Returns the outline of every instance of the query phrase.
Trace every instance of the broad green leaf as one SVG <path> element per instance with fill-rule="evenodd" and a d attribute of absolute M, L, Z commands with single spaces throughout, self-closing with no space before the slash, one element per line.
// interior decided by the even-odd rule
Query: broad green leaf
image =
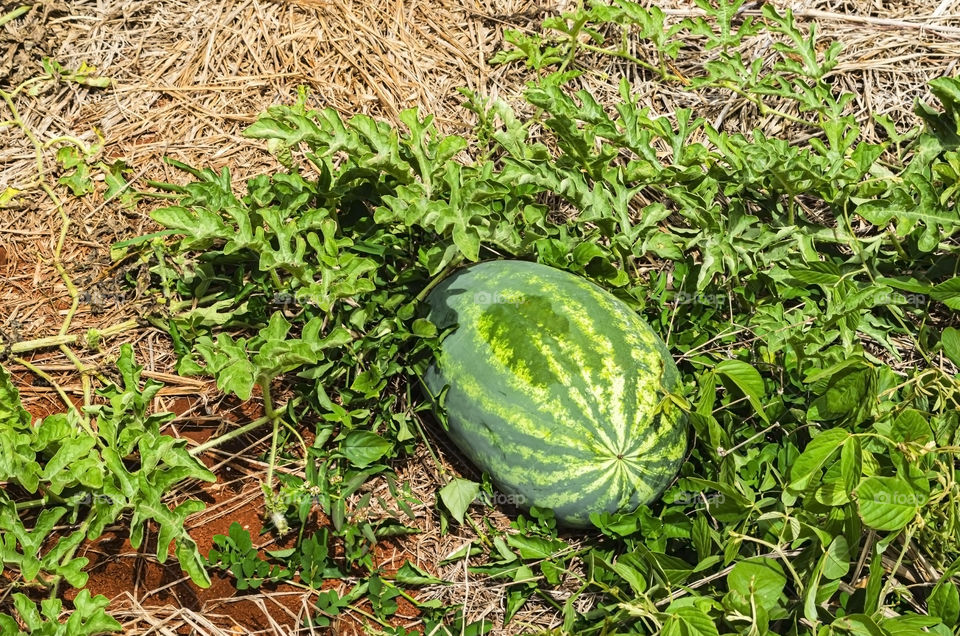
<path fill-rule="evenodd" d="M 19 391 L 13 385 L 9 373 L 0 365 L 0 423 L 15 429 L 26 427 L 30 422 L 30 415 L 21 404 Z"/>
<path fill-rule="evenodd" d="M 508 587 L 507 599 L 504 616 L 504 623 L 508 623 L 524 605 L 537 588 L 536 584 L 531 581 L 534 577 L 533 571 L 528 566 L 522 566 L 517 568 L 514 574 L 514 580 L 519 583 Z"/>
<path fill-rule="evenodd" d="M 89 590 L 83 589 L 77 595 L 73 602 L 75 609 L 66 623 L 66 634 L 96 634 L 122 631 L 122 625 L 105 611 L 109 603 L 109 599 L 102 595 L 91 597 Z"/>
<path fill-rule="evenodd" d="M 348 460 L 356 467 L 363 468 L 381 459 L 392 447 L 391 443 L 379 435 L 368 431 L 352 431 L 341 444 L 341 451 Z"/>
<path fill-rule="evenodd" d="M 940 618 L 946 626 L 956 626 L 960 618 L 960 593 L 956 584 L 946 579 L 942 579 L 935 587 L 927 600 L 927 604 L 930 614 Z"/>
<path fill-rule="evenodd" d="M 795 461 L 790 471 L 789 489 L 797 492 L 805 490 L 815 475 L 824 467 L 826 463 L 846 442 L 851 435 L 846 431 L 841 429 L 827 429 L 819 433 L 807 444 L 802 453 Z"/>
<path fill-rule="evenodd" d="M 891 435 L 894 440 L 898 442 L 911 442 L 923 445 L 932 439 L 933 435 L 933 431 L 923 414 L 914 409 L 906 409 L 897 416 L 891 429 Z"/>
<path fill-rule="evenodd" d="M 815 421 L 830 421 L 846 418 L 858 423 L 870 413 L 876 400 L 876 372 L 872 367 L 857 365 L 842 369 L 830 378 L 825 392 L 811 403 L 806 416 Z"/>
<path fill-rule="evenodd" d="M 79 163 L 72 171 L 58 179 L 58 183 L 69 187 L 73 196 L 78 197 L 82 197 L 93 192 L 95 189 L 91 176 L 90 167 L 85 163 Z"/>
<path fill-rule="evenodd" d="M 426 319 L 417 319 L 413 322 L 411 330 L 414 335 L 424 338 L 431 338 L 437 336 L 437 329 L 435 325 Z"/>
<path fill-rule="evenodd" d="M 719 636 L 719 632 L 713 619 L 697 607 L 693 606 L 668 607 L 661 632 L 661 636 Z"/>
<path fill-rule="evenodd" d="M 944 226 L 951 229 L 960 224 L 960 220 L 955 213 L 936 205 L 920 205 L 906 187 L 902 186 L 893 189 L 892 194 L 889 198 L 871 200 L 861 204 L 856 209 L 857 214 L 878 227 L 883 227 L 895 220 L 900 235 L 904 235 L 913 229 L 919 221 L 930 227 Z"/>
<path fill-rule="evenodd" d="M 880 627 L 871 617 L 864 614 L 852 614 L 835 619 L 831 626 L 839 629 L 838 633 L 855 635 L 856 636 L 884 636 L 887 634 L 903 634 L 898 630 L 888 631 Z"/>
<path fill-rule="evenodd" d="M 866 525 L 877 530 L 895 531 L 901 529 L 914 519 L 920 507 L 926 503 L 926 497 L 916 491 L 904 480 L 894 477 L 875 476 L 864 479 L 858 487 L 856 493 L 861 518 Z"/>
<path fill-rule="evenodd" d="M 380 370 L 374 366 L 358 374 L 350 386 L 351 390 L 364 394 L 371 397 L 379 393 L 382 377 Z"/>
<path fill-rule="evenodd" d="M 209 337 L 198 341 L 194 347 L 201 353 L 207 364 L 209 373 L 216 377 L 218 387 L 221 391 L 234 393 L 242 400 L 249 399 L 256 381 L 255 367 L 249 359 L 246 349 L 246 342 L 243 338 L 235 340 L 225 333 L 219 333 L 215 344 Z"/>
<path fill-rule="evenodd" d="M 126 174 L 132 173 L 132 168 L 123 161 L 119 159 L 108 165 L 102 162 L 98 163 L 98 168 L 102 171 L 107 188 L 103 195 L 104 201 L 109 202 L 115 199 L 119 200 L 123 206 L 129 209 L 133 209 L 138 195 L 127 180 Z M 111 245 L 111 257 L 114 261 L 115 250 L 120 246 L 133 244 L 126 241 L 122 241 Z"/>
<path fill-rule="evenodd" d="M 816 501 L 826 506 L 841 506 L 849 502 L 849 490 L 848 490 L 837 465 L 833 464 L 825 475 L 817 487 L 814 496 Z"/>
<path fill-rule="evenodd" d="M 232 232 L 227 226 L 220 215 L 201 208 L 189 209 L 177 206 L 155 209 L 150 215 L 153 220 L 160 224 L 169 228 L 178 230 L 198 240 L 210 240 L 216 238 L 230 238 Z"/>
<path fill-rule="evenodd" d="M 604 565 L 608 567 L 612 570 L 625 581 L 627 582 L 633 592 L 638 595 L 645 593 L 648 587 L 647 579 L 644 574 L 646 568 L 642 568 L 636 563 L 637 559 L 632 554 L 628 553 L 619 558 L 614 562 L 604 561 Z"/>
<path fill-rule="evenodd" d="M 658 552 L 649 551 L 644 546 L 639 549 L 644 558 L 649 564 L 652 570 L 667 583 L 670 585 L 679 585 L 684 583 L 693 571 L 693 566 L 681 558 Z"/>
<path fill-rule="evenodd" d="M 439 493 L 440 499 L 446 508 L 457 521 L 462 524 L 464 521 L 464 516 L 469 506 L 476 498 L 479 494 L 480 490 L 479 484 L 469 480 L 459 478 L 455 478 L 441 489 Z"/>
<path fill-rule="evenodd" d="M 820 263 L 821 267 L 814 267 L 802 269 L 790 269 L 788 273 L 802 283 L 810 285 L 818 285 L 831 286 L 837 284 L 841 279 L 840 269 L 835 266 L 828 268 L 826 263 Z"/>
<path fill-rule="evenodd" d="M 960 277 L 956 277 L 937 285 L 930 291 L 930 296 L 946 305 L 950 308 L 956 310 L 960 310 Z"/>
<path fill-rule="evenodd" d="M 947 327 L 943 332 L 941 336 L 941 342 L 945 354 L 954 364 L 960 366 L 960 330 L 953 327 Z"/>
<path fill-rule="evenodd" d="M 39 632 L 43 624 L 43 620 L 34 602 L 27 596 L 21 593 L 15 593 L 13 596 L 14 606 L 21 620 L 29 630 L 28 633 Z M 59 599 L 52 599 L 58 609 L 62 604 Z"/>
<path fill-rule="evenodd" d="M 295 114 L 289 111 L 275 113 L 279 116 L 275 118 L 262 116 L 243 131 L 243 135 L 250 138 L 271 139 L 281 140 L 288 147 L 292 147 L 304 141 L 323 138 L 323 132 L 312 119 Z"/>
<path fill-rule="evenodd" d="M 741 561 L 735 564 L 733 568 L 727 576 L 727 590 L 735 590 L 747 597 L 752 595 L 756 602 L 768 609 L 774 608 L 778 605 L 787 580 L 779 563 L 771 559 L 761 557 Z"/>
<path fill-rule="evenodd" d="M 764 393 L 763 379 L 755 368 L 744 362 L 737 360 L 724 360 L 714 367 L 715 373 L 728 379 L 736 385 L 744 394 L 756 412 L 765 422 L 770 423 L 764 409 L 762 401 Z"/>
<path fill-rule="evenodd" d="M 841 450 L 840 465 L 841 475 L 847 493 L 853 492 L 860 482 L 863 472 L 862 450 L 859 438 L 851 437 L 843 443 Z"/>
<path fill-rule="evenodd" d="M 407 560 L 396 573 L 395 578 L 398 583 L 405 585 L 423 585 L 444 584 L 448 582 L 432 576 L 428 573 Z"/>
<path fill-rule="evenodd" d="M 848 542 L 843 535 L 837 535 L 826 550 L 823 570 L 823 576 L 829 580 L 839 579 L 845 575 L 849 569 L 851 556 Z"/>
<path fill-rule="evenodd" d="M 506 536 L 508 545 L 518 550 L 521 558 L 537 560 L 550 558 L 560 551 L 566 548 L 567 544 L 560 540 L 548 540 L 540 537 L 532 536 L 527 536 L 520 534 L 510 534 Z"/>

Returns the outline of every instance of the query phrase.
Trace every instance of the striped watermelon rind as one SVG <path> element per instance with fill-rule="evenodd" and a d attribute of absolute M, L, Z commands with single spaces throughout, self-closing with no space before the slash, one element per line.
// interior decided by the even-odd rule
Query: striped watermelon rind
<path fill-rule="evenodd" d="M 677 389 L 680 375 L 666 347 L 654 331 L 627 304 L 583 278 L 540 264 L 521 261 L 490 261 L 463 268 L 444 280 L 425 298 L 429 319 L 441 329 L 455 328 L 441 343 L 434 360 L 424 375 L 425 386 L 435 396 L 448 386 L 443 406 L 452 441 L 476 466 L 489 473 L 500 490 L 524 507 L 550 508 L 563 525 L 588 527 L 590 513 L 627 512 L 654 500 L 675 477 L 687 447 L 687 416 L 664 395 Z"/>

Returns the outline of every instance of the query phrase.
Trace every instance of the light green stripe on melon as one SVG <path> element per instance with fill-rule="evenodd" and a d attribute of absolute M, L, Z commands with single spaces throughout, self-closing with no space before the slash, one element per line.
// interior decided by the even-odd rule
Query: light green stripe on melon
<path fill-rule="evenodd" d="M 510 390 L 536 398 L 544 386 L 555 383 L 564 387 L 563 395 L 573 400 L 577 405 L 577 411 L 572 411 L 567 404 L 567 417 L 588 418 L 611 449 L 617 449 L 616 440 L 610 438 L 603 423 L 607 419 L 598 406 L 599 402 L 588 392 L 581 390 L 581 386 L 590 387 L 591 379 L 589 372 L 593 362 L 582 357 L 587 348 L 566 344 L 565 340 L 552 337 L 542 332 L 520 334 L 525 340 L 519 343 L 507 336 L 503 337 L 486 326 L 496 318 L 492 314 L 509 314 L 516 309 L 509 307 L 494 306 L 486 311 L 479 319 L 469 348 L 476 352 L 482 352 L 488 347 L 491 352 L 490 364 L 494 377 L 502 378 L 509 383 Z M 509 365 L 518 350 L 535 355 L 548 373 L 540 373 L 537 377 Z M 545 295 L 527 298 L 528 303 L 535 303 L 546 311 L 551 311 L 555 318 L 569 322 L 570 317 L 546 300 Z M 478 367 L 484 365 L 483 361 L 474 360 L 470 363 Z M 506 331 L 507 325 L 499 325 Z"/>
<path fill-rule="evenodd" d="M 457 423 L 461 429 L 470 431 L 472 436 L 482 439 L 512 461 L 500 474 L 521 482 L 525 480 L 538 485 L 549 485 L 565 475 L 575 475 L 589 470 L 596 457 L 604 455 L 604 449 L 583 436 L 578 437 L 567 434 L 564 430 L 546 429 L 528 413 L 519 412 L 516 408 L 481 393 L 474 379 L 466 376 L 449 391 L 447 398 L 449 411 L 453 400 L 464 400 L 454 409 L 461 413 L 474 411 L 492 419 L 497 419 L 508 426 L 486 426 L 478 422 L 471 422 L 462 415 Z"/>
<path fill-rule="evenodd" d="M 548 439 L 591 454 L 603 454 L 606 449 L 604 437 L 598 437 L 592 429 L 581 430 L 568 424 L 580 420 L 580 415 L 559 409 L 556 401 L 551 401 L 548 395 L 535 395 L 511 394 L 508 387 L 481 385 L 477 378 L 467 367 L 467 363 L 448 360 L 446 354 L 442 358 L 444 376 L 465 402 L 463 406 L 494 415 L 505 421 L 512 422 L 510 426 L 501 428 L 501 435 L 511 435 L 510 441 L 517 444 L 539 444 Z M 553 426 L 546 430 L 541 420 L 533 421 L 533 415 L 548 415 Z M 531 413 L 528 402 L 532 400 L 536 406 L 535 413 Z"/>
<path fill-rule="evenodd" d="M 481 355 L 488 347 L 491 351 L 490 360 L 500 360 L 508 355 L 497 351 L 499 347 L 505 347 L 506 343 L 498 341 L 487 342 L 474 337 L 467 347 L 458 347 L 455 342 L 449 353 L 456 351 L 463 354 L 463 363 L 452 361 L 453 355 L 444 355 L 444 372 L 451 381 L 464 376 L 476 377 L 488 372 L 493 384 L 475 385 L 477 395 L 472 398 L 480 402 L 481 394 L 496 388 L 501 389 L 508 395 L 517 395 L 521 402 L 533 402 L 539 412 L 549 416 L 556 423 L 555 430 L 575 429 L 577 440 L 583 435 L 582 421 L 586 420 L 590 426 L 586 428 L 590 436 L 598 440 L 610 455 L 619 452 L 616 441 L 609 436 L 605 418 L 602 412 L 594 408 L 589 396 L 574 388 L 584 378 L 579 374 L 574 378 L 570 369 L 555 352 L 559 348 L 581 368 L 586 364 L 577 359 L 578 348 L 572 347 L 562 347 L 557 343 L 534 342 L 533 347 L 555 377 L 557 383 L 565 388 L 562 392 L 552 391 L 547 387 L 526 381 L 523 374 L 518 375 L 501 364 L 491 366 L 490 370 L 482 370 L 488 364 Z M 461 389 L 469 395 L 473 389 L 465 386 Z M 467 352 L 474 352 L 471 358 Z"/>
<path fill-rule="evenodd" d="M 557 484 L 557 490 L 568 493 L 578 493 L 574 495 L 555 494 L 544 497 L 539 505 L 554 509 L 559 516 L 574 517 L 581 523 L 586 523 L 590 512 L 613 512 L 646 503 L 655 493 L 638 481 L 639 474 L 635 468 L 622 461 L 612 460 L 596 472 L 596 478 L 591 482 L 580 483 L 564 481 Z"/>

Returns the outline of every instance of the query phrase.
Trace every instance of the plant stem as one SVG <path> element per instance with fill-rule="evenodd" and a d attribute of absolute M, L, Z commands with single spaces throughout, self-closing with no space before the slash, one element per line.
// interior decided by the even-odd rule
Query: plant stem
<path fill-rule="evenodd" d="M 226 443 L 240 436 L 257 428 L 270 421 L 270 417 L 264 416 L 238 428 L 234 429 L 223 435 L 210 439 L 203 443 L 188 450 L 190 455 L 195 456 L 200 454 L 210 449 Z"/>
<path fill-rule="evenodd" d="M 85 365 L 67 345 L 63 344 L 59 348 L 72 363 L 80 374 L 83 393 L 83 403 L 84 407 L 89 407 L 92 403 L 92 387 L 90 379 L 91 370 Z M 90 426 L 90 418 L 85 411 L 82 411 L 85 424 L 85 428 L 93 429 Z"/>
<path fill-rule="evenodd" d="M 43 148 L 46 149 L 57 143 L 67 143 L 76 146 L 82 150 L 87 154 L 87 146 L 85 142 L 75 137 L 67 135 L 62 136 L 50 139 L 43 144 Z"/>
<path fill-rule="evenodd" d="M 258 382 L 260 384 L 263 394 L 263 400 L 266 416 L 269 420 L 273 422 L 273 426 L 267 473 L 265 481 L 266 488 L 272 492 L 272 483 L 275 464 L 280 421 L 278 415 L 274 410 L 270 390 L 270 379 L 261 377 Z"/>
<path fill-rule="evenodd" d="M 823 130 L 822 126 L 801 118 L 768 106 L 762 99 L 727 81 L 716 82 L 716 86 L 727 89 L 754 104 L 763 115 L 774 115 L 791 122 Z"/>
<path fill-rule="evenodd" d="M 601 47 L 587 43 L 579 43 L 578 46 L 588 51 L 611 56 L 630 62 L 648 71 L 662 75 L 663 79 L 669 81 L 676 81 L 684 85 L 689 84 L 689 80 L 666 72 L 666 69 L 661 69 L 654 65 L 625 51 L 617 49 L 610 49 Z"/>
<path fill-rule="evenodd" d="M 16 342 L 0 346 L 0 356 L 11 354 L 19 354 L 49 347 L 57 347 L 68 344 L 75 344 L 81 337 L 77 334 L 61 334 L 54 336 L 48 336 L 32 340 Z M 100 335 L 105 337 L 119 334 L 137 327 L 139 323 L 138 319 L 131 319 L 108 327 L 100 331 Z"/>
<path fill-rule="evenodd" d="M 458 267 L 463 260 L 463 254 L 458 254 L 445 266 L 443 270 L 432 279 L 417 295 L 414 299 L 413 303 L 418 304 L 423 301 L 430 291 L 446 278 L 452 271 Z"/>
<path fill-rule="evenodd" d="M 574 25 L 569 32 L 570 48 L 564 60 L 559 68 L 558 73 L 563 73 L 572 61 L 575 56 L 579 43 L 578 37 L 585 23 L 587 22 L 589 15 L 584 13 L 575 20 Z M 583 1 L 578 3 L 578 8 L 582 10 Z"/>
<path fill-rule="evenodd" d="M 251 422 L 205 442 L 192 448 L 188 451 L 192 456 L 196 456 L 212 448 L 219 446 L 247 433 L 258 428 L 271 421 L 271 416 L 263 416 Z M 288 406 L 292 407 L 299 403 L 299 398 L 295 398 L 282 408 L 283 411 Z"/>
<path fill-rule="evenodd" d="M 62 262 L 62 251 L 71 221 L 64 208 L 61 200 L 47 182 L 43 151 L 47 145 L 42 143 L 22 118 L 13 100 L 12 95 L 4 91 L 0 91 L 0 96 L 6 104 L 12 115 L 12 124 L 20 129 L 24 135 L 34 148 L 35 169 L 39 186 L 53 203 L 61 219 L 61 225 L 59 235 L 53 251 L 53 264 L 63 280 L 67 288 L 72 301 L 71 306 L 61 325 L 59 334 L 64 335 L 69 329 L 70 324 L 79 304 L 77 290 Z M 82 141 L 79 146 L 83 147 Z M 80 140 L 71 140 L 77 142 Z"/>
<path fill-rule="evenodd" d="M 69 410 L 76 411 L 79 416 L 81 426 L 85 432 L 96 440 L 99 440 L 99 436 L 93 429 L 87 416 L 82 410 L 77 408 L 61 386 L 48 374 L 28 361 L 22 358 L 14 357 L 13 360 L 26 368 L 32 373 L 41 378 L 53 387 Z M 83 375 L 84 383 L 85 405 L 89 405 L 89 376 Z"/>
<path fill-rule="evenodd" d="M 25 367 L 28 371 L 42 379 L 54 388 L 68 409 L 76 409 L 76 407 L 67 395 L 63 388 L 48 374 L 34 365 L 28 360 L 18 357 L 11 358 L 19 364 Z"/>
<path fill-rule="evenodd" d="M 902 537 L 902 548 L 899 553 L 892 569 L 890 570 L 891 574 L 885 581 L 880 593 L 878 604 L 882 607 L 885 598 L 892 590 L 896 582 L 896 575 L 901 568 L 905 556 L 908 550 L 915 531 L 915 527 L 911 525 L 906 528 Z"/>

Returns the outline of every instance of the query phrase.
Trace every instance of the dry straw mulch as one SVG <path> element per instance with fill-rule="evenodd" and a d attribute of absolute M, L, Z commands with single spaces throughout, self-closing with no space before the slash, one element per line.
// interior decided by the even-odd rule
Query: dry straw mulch
<path fill-rule="evenodd" d="M 521 68 L 491 68 L 485 61 L 502 46 L 503 28 L 536 29 L 541 19 L 574 6 L 573 0 L 413 0 L 349 1 L 187 0 L 39 1 L 24 16 L 0 26 L 0 88 L 8 90 L 40 72 L 40 58 L 49 55 L 68 69 L 91 63 L 113 85 L 100 90 L 62 82 L 35 96 L 20 94 L 13 103 L 40 143 L 66 135 L 100 146 L 98 160 L 127 162 L 135 188 L 146 188 L 149 180 L 183 182 L 188 178 L 162 162 L 166 156 L 194 165 L 230 169 L 238 181 L 276 167 L 259 142 L 243 138 L 240 132 L 271 104 L 295 100 L 298 85 L 311 88 L 311 106 L 336 108 L 346 115 L 361 112 L 396 122 L 399 111 L 412 106 L 433 114 L 444 133 L 465 133 L 472 125 L 456 89 L 463 86 L 517 104 L 529 75 Z M 0 128 L 0 195 L 10 187 L 24 191 L 0 213 L 0 344 L 57 334 L 72 300 L 56 265 L 61 263 L 83 294 L 68 333 L 119 324 L 140 314 L 139 293 L 122 286 L 124 274 L 134 278 L 143 273 L 113 268 L 108 245 L 156 229 L 147 216 L 151 204 L 141 203 L 132 210 L 102 198 L 102 190 L 78 199 L 58 188 L 63 210 L 34 185 L 37 167 L 33 146 L 21 130 L 8 126 Z M 960 52 L 960 0 L 805 0 L 773 3 L 782 9 L 790 5 L 805 24 L 816 23 L 824 42 L 836 40 L 844 45 L 843 60 L 831 78 L 856 96 L 854 107 L 874 137 L 867 113 L 887 114 L 904 129 L 916 123 L 911 108 L 931 78 L 956 73 Z M 745 129 L 768 124 L 749 107 L 735 101 L 690 96 L 649 81 L 609 60 L 596 60 L 595 72 L 581 80 L 611 104 L 617 95 L 603 79 L 603 72 L 626 73 L 658 115 L 689 106 L 710 120 Z M 189 394 L 199 406 L 217 398 L 210 384 L 168 376 L 174 358 L 164 334 L 144 325 L 103 343 L 101 350 L 75 349 L 88 366 L 107 365 L 122 341 L 134 342 L 147 371 L 167 381 L 166 397 Z M 128 595 L 117 600 L 129 633 L 157 630 L 171 634 L 184 627 L 198 634 L 221 634 L 222 626 L 195 612 L 173 607 L 155 609 Z M 470 578 L 461 563 L 441 572 L 460 584 L 424 591 L 451 603 L 464 603 L 469 620 L 503 616 L 504 587 Z M 51 375 L 73 399 L 80 396 L 80 382 L 63 352 L 54 348 L 30 354 L 36 370 Z M 26 404 L 36 414 L 60 409 L 56 393 L 17 364 L 5 361 L 22 383 Z M 467 538 L 456 533 L 442 537 L 426 509 L 424 530 L 410 550 L 421 555 L 448 554 Z M 501 634 L 558 626 L 558 614 L 534 599 Z M 412 461 L 404 474 L 426 501 L 438 479 L 430 461 Z M 677 62 L 679 72 L 694 75 L 710 54 L 705 51 Z M 662 3 L 676 19 L 697 13 L 691 0 Z M 42 160 L 50 184 L 57 178 L 52 148 Z M 769 57 L 770 40 L 762 40 L 745 55 Z M 281 633 L 266 616 L 263 633 Z M 61 252 L 57 247 L 65 220 L 69 220 Z M 0 3 L 0 17 L 19 5 Z M 0 121 L 10 118 L 6 106 L 0 104 Z"/>

